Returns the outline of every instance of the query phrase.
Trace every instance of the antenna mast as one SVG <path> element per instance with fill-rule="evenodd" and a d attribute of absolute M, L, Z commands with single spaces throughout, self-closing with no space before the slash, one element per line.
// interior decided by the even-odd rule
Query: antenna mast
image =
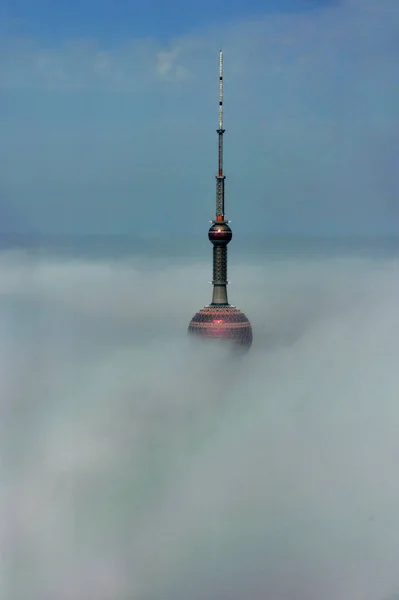
<path fill-rule="evenodd" d="M 223 127 L 223 54 L 222 49 L 220 49 L 219 58 L 219 127 L 217 131 L 218 135 L 218 173 L 216 177 L 216 222 L 224 222 L 224 187 L 225 177 L 223 173 L 223 135 L 225 131 Z"/>

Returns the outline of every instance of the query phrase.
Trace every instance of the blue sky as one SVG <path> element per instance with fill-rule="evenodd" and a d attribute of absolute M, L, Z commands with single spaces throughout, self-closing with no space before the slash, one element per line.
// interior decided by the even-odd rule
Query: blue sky
<path fill-rule="evenodd" d="M 223 23 L 229 20 L 273 13 L 306 11 L 315 7 L 336 3 L 336 0 L 251 0 L 247 2 L 240 0 L 175 0 L 167 2 L 163 0 L 74 0 L 67 2 L 55 2 L 51 0 L 2 0 L 1 13 L 14 30 L 47 38 L 86 36 L 94 35 L 106 42 L 121 36 L 128 39 L 132 36 L 154 36 L 166 42 L 176 36 L 183 35 L 212 23 Z"/>
<path fill-rule="evenodd" d="M 214 210 L 217 135 L 218 51 L 221 42 L 225 51 L 226 187 L 227 216 L 233 220 L 235 232 L 284 233 L 384 233 L 397 230 L 399 215 L 396 168 L 399 151 L 399 86 L 397 77 L 399 4 L 397 0 L 285 1 L 192 2 L 188 11 L 186 2 L 74 1 L 60 4 L 49 1 L 0 3 L 1 40 L 0 45 L 0 157 L 3 167 L 0 182 L 0 226 L 3 231 L 33 231 L 47 233 L 122 233 L 141 234 L 184 230 L 205 231 Z"/>

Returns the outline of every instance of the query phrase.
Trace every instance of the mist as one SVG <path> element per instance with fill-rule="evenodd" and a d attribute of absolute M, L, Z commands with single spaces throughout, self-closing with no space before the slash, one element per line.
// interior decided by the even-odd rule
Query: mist
<path fill-rule="evenodd" d="M 1 597 L 5 600 L 126 600 L 182 600 L 188 598 L 302 600 L 382 600 L 399 591 L 397 509 L 399 501 L 398 459 L 399 319 L 397 308 L 399 265 L 397 258 L 340 257 L 268 259 L 235 265 L 229 300 L 246 312 L 254 328 L 254 344 L 246 357 L 234 361 L 226 350 L 189 340 L 185 331 L 192 315 L 210 299 L 208 262 L 140 260 L 136 257 L 94 260 L 32 255 L 22 251 L 0 254 L 1 402 Z"/>

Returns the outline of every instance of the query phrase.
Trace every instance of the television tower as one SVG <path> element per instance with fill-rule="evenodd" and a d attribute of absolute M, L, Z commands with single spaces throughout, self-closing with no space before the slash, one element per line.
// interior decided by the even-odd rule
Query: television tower
<path fill-rule="evenodd" d="M 228 302 L 227 289 L 227 246 L 232 238 L 232 231 L 225 217 L 225 177 L 223 169 L 223 135 L 225 131 L 223 127 L 223 53 L 220 49 L 219 92 L 219 126 L 217 130 L 218 138 L 218 173 L 216 177 L 216 217 L 209 230 L 208 236 L 213 245 L 213 289 L 212 302 L 195 314 L 190 323 L 188 329 L 190 334 L 195 334 L 208 338 L 214 338 L 231 341 L 242 347 L 250 347 L 252 343 L 252 327 L 244 313 Z"/>

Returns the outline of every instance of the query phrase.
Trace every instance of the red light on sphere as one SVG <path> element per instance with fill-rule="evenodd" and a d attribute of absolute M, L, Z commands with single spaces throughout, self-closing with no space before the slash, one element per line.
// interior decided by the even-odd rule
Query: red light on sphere
<path fill-rule="evenodd" d="M 189 326 L 189 333 L 198 335 L 205 338 L 216 338 L 230 341 L 241 346 L 250 347 L 252 343 L 252 328 L 250 323 L 245 314 L 234 306 L 226 305 L 219 306 L 215 305 L 210 305 L 200 310 L 192 319 Z"/>
<path fill-rule="evenodd" d="M 208 237 L 211 242 L 215 245 L 227 245 L 231 241 L 232 237 L 232 231 L 227 223 L 216 223 L 208 230 Z"/>

